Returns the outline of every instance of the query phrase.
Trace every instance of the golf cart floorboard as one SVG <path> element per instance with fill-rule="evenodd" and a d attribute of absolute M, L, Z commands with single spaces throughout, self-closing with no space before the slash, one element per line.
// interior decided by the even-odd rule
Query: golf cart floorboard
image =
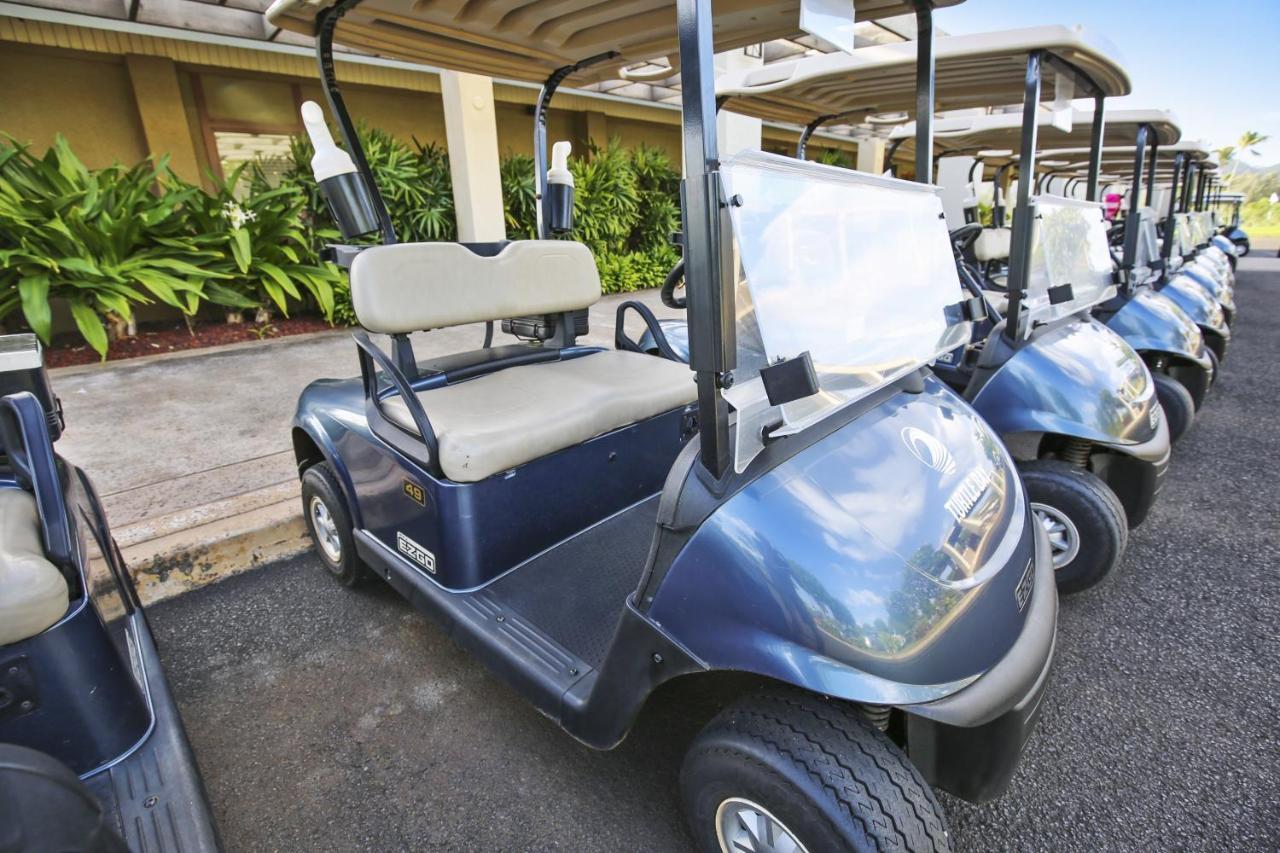
<path fill-rule="evenodd" d="M 625 602 L 637 586 L 646 561 L 655 528 L 659 497 L 655 496 L 613 516 L 536 557 L 489 586 L 490 596 L 595 669 L 603 662 Z"/>

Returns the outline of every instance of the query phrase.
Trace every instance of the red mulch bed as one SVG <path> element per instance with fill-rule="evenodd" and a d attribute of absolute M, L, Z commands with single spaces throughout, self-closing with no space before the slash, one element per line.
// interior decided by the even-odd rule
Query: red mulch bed
<path fill-rule="evenodd" d="M 162 353 L 197 349 L 233 343 L 317 332 L 332 328 L 325 320 L 313 317 L 297 317 L 274 320 L 264 328 L 248 322 L 234 325 L 217 322 L 200 322 L 192 336 L 184 323 L 140 329 L 137 336 L 112 342 L 109 346 L 107 358 L 110 362 Z M 98 354 L 75 334 L 56 337 L 52 346 L 45 349 L 45 360 L 48 368 L 95 363 L 100 360 Z"/>

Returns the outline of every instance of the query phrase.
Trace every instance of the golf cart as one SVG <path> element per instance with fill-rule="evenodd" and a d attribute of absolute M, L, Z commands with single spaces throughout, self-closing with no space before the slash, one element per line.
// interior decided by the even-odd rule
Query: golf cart
<path fill-rule="evenodd" d="M 1098 583 L 1122 558 L 1129 528 L 1141 523 L 1155 500 L 1169 456 L 1169 434 L 1156 397 L 1156 384 L 1140 358 L 1120 337 L 1089 317 L 1087 310 L 1114 295 L 1100 210 L 1094 205 L 1049 197 L 1037 200 L 1037 229 L 1020 234 L 1026 259 L 1012 271 L 1008 298 L 953 280 L 958 309 L 975 321 L 973 337 L 940 358 L 933 371 L 966 397 L 1002 437 L 1017 460 L 1041 524 L 1051 533 L 1059 591 L 1078 591 Z M 1078 30 L 1062 27 L 1039 28 L 939 39 L 934 46 L 936 75 L 917 76 L 912 45 L 895 44 L 802 59 L 722 76 L 717 92 L 725 110 L 804 126 L 797 152 L 802 155 L 809 135 L 824 122 L 895 112 L 927 117 L 914 128 L 922 139 L 914 148 L 915 175 L 925 181 L 932 174 L 932 112 L 1007 103 L 1027 91 L 1025 123 L 1040 110 L 1041 64 L 1055 72 L 1049 79 L 1058 98 L 1079 90 L 1098 97 L 1128 92 L 1128 77 L 1109 56 L 1113 51 Z M 1017 211 L 1030 208 L 1029 182 L 1022 182 Z M 1023 145 L 1023 162 L 1033 162 L 1035 133 Z M 906 250 L 889 268 L 905 266 L 914 253 Z"/>
<path fill-rule="evenodd" d="M 1127 151 L 1130 182 L 1128 215 L 1112 228 L 1114 296 L 1095 305 L 1091 313 L 1138 352 L 1151 371 L 1172 441 L 1176 441 L 1190 428 L 1212 382 L 1216 370 L 1213 351 L 1205 346 L 1195 320 L 1151 286 L 1160 274 L 1153 196 L 1154 185 L 1143 170 L 1154 162 L 1160 146 L 1176 143 L 1181 133 L 1174 115 L 1158 110 L 1129 110 L 1072 112 L 1067 129 L 1050 113 L 1040 116 L 1038 162 L 1043 168 L 1034 185 L 1043 198 L 1049 198 L 1055 185 L 1063 197 L 1072 198 L 1075 185 L 1081 185 L 1086 202 L 1098 200 L 1102 177 L 1090 179 L 1089 165 L 1095 145 L 1101 147 L 1100 169 L 1115 169 L 1123 157 L 1112 152 Z M 952 156 L 974 156 L 977 161 L 969 174 L 981 168 L 979 156 L 985 149 L 1001 148 L 1010 151 L 1019 144 L 1020 116 L 1003 114 L 942 119 L 936 125 L 936 146 Z M 971 272 L 987 272 L 1002 260 L 982 251 L 978 236 L 965 260 Z M 1005 173 L 1019 161 L 1011 152 L 996 171 Z M 894 130 L 890 139 L 904 138 L 914 130 L 910 126 Z M 1137 227 L 1124 229 L 1131 221 Z M 1075 163 L 1083 155 L 1085 163 Z"/>
<path fill-rule="evenodd" d="M 681 772 L 681 791 L 693 836 L 702 850 L 760 849 L 769 841 L 801 849 L 949 848 L 946 824 L 930 785 L 982 802 L 1005 789 L 1038 713 L 1054 645 L 1056 601 L 1048 539 L 1034 521 L 1011 459 L 979 416 L 921 367 L 969 330 L 948 313 L 954 282 L 936 195 L 926 187 L 879 182 L 755 152 L 717 157 L 712 86 L 713 22 L 709 1 L 558 3 L 554 25 L 541 19 L 539 2 L 509 3 L 501 20 L 490 20 L 482 2 L 430 5 L 378 0 L 334 6 L 285 0 L 267 11 L 272 24 L 316 35 L 321 78 L 352 166 L 320 181 L 349 240 L 377 228 L 382 206 L 336 84 L 332 51 L 335 39 L 400 58 L 529 78 L 557 62 L 571 82 L 665 53 L 679 57 L 687 176 L 683 194 L 692 363 L 577 344 L 572 323 L 558 322 L 552 339 L 417 360 L 408 332 L 520 316 L 566 316 L 599 298 L 597 271 L 586 247 L 570 240 L 505 241 L 497 244 L 398 243 L 386 232 L 376 245 L 346 246 L 355 311 L 366 331 L 391 335 L 391 355 L 359 331 L 360 379 L 315 381 L 300 398 L 293 434 L 307 518 L 322 562 L 345 585 L 372 574 L 385 580 L 570 734 L 594 748 L 620 743 L 648 698 L 670 680 L 695 678 L 723 693 L 724 707 L 692 744 Z M 731 4 L 714 25 L 714 44 L 725 47 L 796 32 L 797 3 Z M 886 249 L 927 233 L 943 251 L 887 288 L 847 285 L 846 272 L 888 261 Z M 872 208 L 887 212 L 882 229 L 836 242 L 825 266 L 810 265 L 806 250 L 835 222 Z M 850 321 L 876 329 L 876 335 L 844 335 Z M 902 5 L 861 3 L 858 10 L 899 11 Z M 735 290 L 735 237 L 745 281 Z M 548 218 L 559 217 L 559 192 L 548 196 Z M 582 68 L 582 55 L 616 57 Z"/>
<path fill-rule="evenodd" d="M 61 407 L 51 389 L 35 335 L 0 336 L 0 442 L 3 446 L 0 485 L 0 850 L 213 851 L 220 849 L 198 770 L 131 577 L 109 532 L 101 504 L 85 472 L 55 454 L 53 445 L 63 428 Z M 91 542 L 102 558 L 90 561 Z"/>
<path fill-rule="evenodd" d="M 1250 242 L 1249 237 L 1240 224 L 1241 208 L 1244 202 L 1244 195 L 1240 193 L 1228 192 L 1218 192 L 1213 199 L 1215 206 L 1220 209 L 1224 206 L 1230 209 L 1230 219 L 1229 223 L 1221 227 L 1219 236 L 1223 237 L 1235 247 L 1235 257 L 1241 257 L 1248 256 L 1250 249 Z M 1220 247 L 1226 249 L 1219 243 Z"/>

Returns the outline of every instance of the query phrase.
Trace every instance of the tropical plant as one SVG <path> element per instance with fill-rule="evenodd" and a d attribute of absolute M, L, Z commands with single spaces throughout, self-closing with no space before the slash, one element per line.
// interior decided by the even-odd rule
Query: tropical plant
<path fill-rule="evenodd" d="M 534 184 L 534 162 L 532 156 L 521 154 L 510 154 L 500 161 L 500 180 L 504 204 L 504 212 L 508 237 L 514 239 L 532 239 L 536 237 L 536 194 Z"/>
<path fill-rule="evenodd" d="M 52 327 L 51 299 L 65 299 L 81 336 L 104 359 L 109 341 L 103 318 L 119 327 L 132 321 L 134 305 L 160 301 L 191 317 L 203 298 L 219 299 L 218 273 L 210 267 L 213 255 L 194 240 L 186 226 L 186 210 L 200 201 L 201 190 L 181 183 L 169 172 L 165 160 L 90 170 L 77 158 L 60 135 L 42 158 L 8 136 L 0 141 L 0 320 L 20 309 L 28 325 L 46 344 L 50 342 Z"/>
<path fill-rule="evenodd" d="M 1238 140 L 1236 154 L 1232 162 L 1232 169 L 1228 178 L 1228 182 L 1234 178 L 1238 170 L 1241 156 L 1247 154 L 1254 155 L 1258 154 L 1257 146 L 1268 140 L 1270 136 L 1250 130 L 1244 132 Z"/>
<path fill-rule="evenodd" d="M 315 302 L 326 319 L 333 319 L 334 287 L 340 276 L 335 266 L 316 260 L 312 234 L 304 224 L 302 213 L 308 198 L 297 186 L 284 185 L 271 189 L 260 171 L 251 175 L 247 195 L 238 200 L 234 191 L 249 164 L 243 164 L 224 179 L 214 181 L 213 193 L 200 193 L 189 206 L 189 224 L 198 243 L 215 259 L 206 266 L 218 274 L 218 291 L 225 289 L 239 298 L 237 304 L 260 309 L 272 304 L 287 317 L 290 299 L 301 300 L 304 289 Z"/>
<path fill-rule="evenodd" d="M 679 188 L 680 173 L 664 150 L 642 143 L 629 151 L 632 170 L 635 176 L 637 200 L 636 219 L 629 241 L 630 248 L 637 251 L 654 251 L 670 249 L 672 237 L 680 228 Z"/>

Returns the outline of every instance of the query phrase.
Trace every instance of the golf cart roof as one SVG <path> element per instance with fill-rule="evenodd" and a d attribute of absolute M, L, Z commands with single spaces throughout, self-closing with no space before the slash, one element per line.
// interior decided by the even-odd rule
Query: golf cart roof
<path fill-rule="evenodd" d="M 909 42 L 861 48 L 853 53 L 812 56 L 723 75 L 717 83 L 717 95 L 730 98 L 726 107 L 734 112 L 760 118 L 803 125 L 820 116 L 832 115 L 858 122 L 883 114 L 896 114 L 899 123 L 914 110 L 916 101 L 916 45 Z M 1081 29 L 1062 26 L 1045 26 L 936 39 L 936 110 L 942 111 L 1020 103 L 1023 98 L 1027 54 L 1038 49 L 1047 55 L 1046 67 L 1060 74 L 1045 74 L 1043 98 L 1055 99 L 1061 74 L 1074 77 L 1076 97 L 1098 93 L 1109 97 L 1130 93 L 1131 82 L 1109 42 Z"/>
<path fill-rule="evenodd" d="M 934 122 L 934 142 L 936 153 L 973 154 L 988 150 L 1018 150 L 1021 141 L 1022 115 L 1018 112 L 968 116 L 942 117 Z M 1148 125 L 1155 131 L 1155 139 L 1148 138 L 1148 146 L 1154 141 L 1163 149 L 1181 140 L 1181 129 L 1175 114 L 1162 110 L 1108 110 L 1105 115 L 1103 150 L 1119 151 L 1135 144 L 1139 126 Z M 1054 115 L 1046 110 L 1040 118 L 1037 133 L 1039 155 L 1050 158 L 1065 152 L 1088 154 L 1094 112 L 1073 110 L 1071 131 L 1064 131 L 1054 124 Z M 902 148 L 907 152 L 913 148 L 916 129 L 914 122 L 895 128 L 890 135 L 891 140 L 905 139 Z"/>
<path fill-rule="evenodd" d="M 373 51 L 385 56 L 454 70 L 540 83 L 554 70 L 612 50 L 619 56 L 582 70 L 568 78 L 569 83 L 593 82 L 614 76 L 621 67 L 671 56 L 673 69 L 679 66 L 675 3 L 650 0 L 462 0 L 423 3 L 418 0 L 366 0 L 353 7 L 337 25 L 334 42 L 359 50 Z M 778 38 L 799 36 L 800 0 L 721 0 L 715 6 L 715 48 L 720 51 Z M 340 0 L 275 0 L 265 13 L 268 22 L 283 29 L 314 36 L 317 12 L 337 5 Z M 859 0 L 855 7 L 857 20 L 870 20 L 914 12 L 913 0 Z M 934 6 L 953 6 L 964 0 L 935 0 Z"/>
<path fill-rule="evenodd" d="M 1217 195 L 1214 200 L 1215 202 L 1228 203 L 1244 202 L 1245 197 L 1243 193 L 1233 192 L 1224 192 Z"/>

